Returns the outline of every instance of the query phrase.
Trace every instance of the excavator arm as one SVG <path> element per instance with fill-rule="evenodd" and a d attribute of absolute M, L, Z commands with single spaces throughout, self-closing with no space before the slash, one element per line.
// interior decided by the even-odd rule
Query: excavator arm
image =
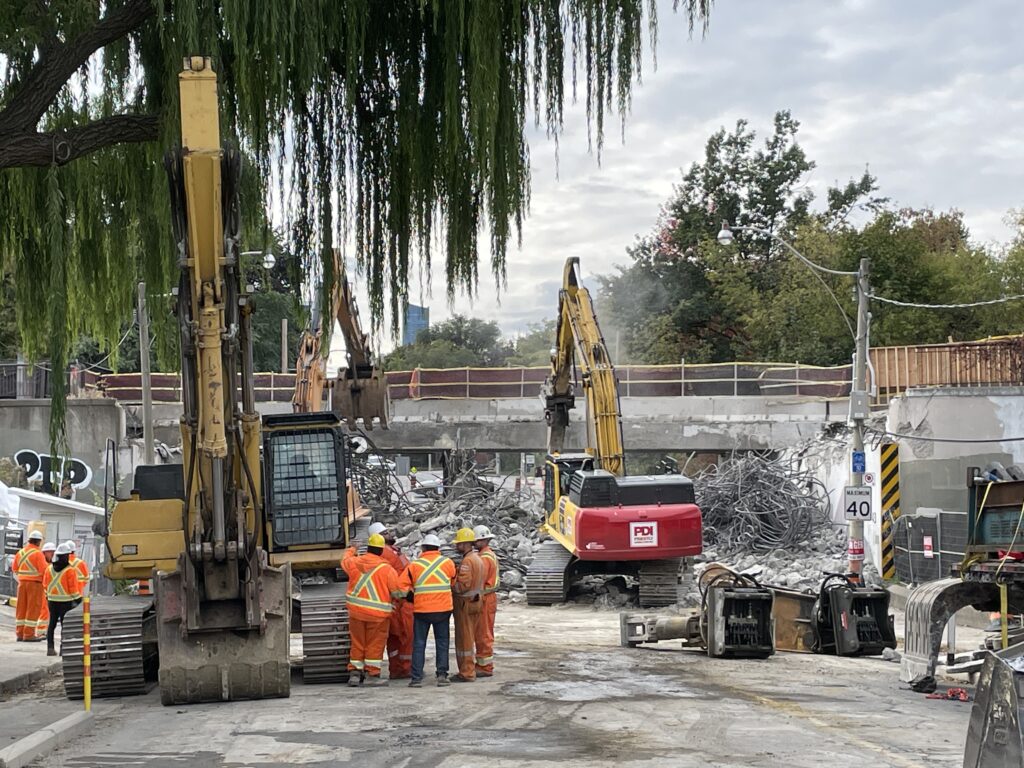
<path fill-rule="evenodd" d="M 336 281 L 333 297 L 333 311 L 345 341 L 347 366 L 339 371 L 337 379 L 332 384 L 332 409 L 347 422 L 350 429 L 355 429 L 357 419 L 361 419 L 365 428 L 372 429 L 375 418 L 383 429 L 388 429 L 390 404 L 386 382 L 383 372 L 376 363 L 369 337 L 361 328 L 357 304 L 339 251 L 335 248 L 334 259 Z"/>
<path fill-rule="evenodd" d="M 156 595 L 161 691 L 164 704 L 288 695 L 290 677 L 288 651 L 291 592 L 290 569 L 269 567 L 262 521 L 260 452 L 261 430 L 253 389 L 253 354 L 250 327 L 251 306 L 242 292 L 239 257 L 240 209 L 238 191 L 241 164 L 239 152 L 221 148 L 218 118 L 217 80 L 209 59 L 192 57 L 180 76 L 182 146 L 166 156 L 180 273 L 176 307 L 181 338 L 183 415 L 180 422 L 184 449 L 183 546 L 174 568 L 156 572 Z"/>
<path fill-rule="evenodd" d="M 318 318 L 314 318 L 308 329 L 304 330 L 300 339 L 298 355 L 296 359 L 295 386 L 292 399 L 294 413 L 309 413 L 321 411 L 324 392 L 327 385 L 326 378 L 326 363 L 321 352 L 322 330 Z"/>
<path fill-rule="evenodd" d="M 619 476 L 624 475 L 624 455 L 620 408 L 615 371 L 597 319 L 589 292 L 579 281 L 579 258 L 571 257 L 565 263 L 556 330 L 556 345 L 553 350 L 551 371 L 542 388 L 545 405 L 545 418 L 549 428 L 548 447 L 549 453 L 561 453 L 564 448 L 565 435 L 569 422 L 569 413 L 575 406 L 572 372 L 575 360 L 586 401 L 587 452 L 596 457 L 600 468 Z"/>

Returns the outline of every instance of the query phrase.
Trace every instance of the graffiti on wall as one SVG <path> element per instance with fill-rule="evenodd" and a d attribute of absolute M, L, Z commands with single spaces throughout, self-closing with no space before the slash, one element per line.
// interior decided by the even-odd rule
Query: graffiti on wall
<path fill-rule="evenodd" d="M 41 454 L 29 449 L 22 449 L 17 452 L 14 457 L 15 462 L 23 468 L 26 474 L 26 478 L 29 482 L 46 481 L 50 478 L 51 471 L 67 479 L 72 487 L 78 489 L 85 488 L 91 483 L 93 475 L 91 467 L 80 459 L 69 457 L 53 457 L 48 454 Z"/>

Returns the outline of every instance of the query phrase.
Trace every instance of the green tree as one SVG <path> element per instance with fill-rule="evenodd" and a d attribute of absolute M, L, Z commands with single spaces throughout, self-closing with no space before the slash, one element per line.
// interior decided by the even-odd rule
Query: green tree
<path fill-rule="evenodd" d="M 506 360 L 507 364 L 512 366 L 535 367 L 549 366 L 551 362 L 551 349 L 555 344 L 556 321 L 552 319 L 538 323 L 530 324 L 528 332 L 517 337 L 514 341 L 514 347 L 513 351 Z"/>
<path fill-rule="evenodd" d="M 608 112 L 627 113 L 632 85 L 639 75 L 645 23 L 655 30 L 654 6 L 639 0 L 527 0 L 516 2 L 346 0 L 284 4 L 262 0 L 64 0 L 0 3 L 0 211 L 0 265 L 14 274 L 22 348 L 31 359 L 45 357 L 62 370 L 72 341 L 83 333 L 111 344 L 119 338 L 136 279 L 143 278 L 154 294 L 167 292 L 176 275 L 160 154 L 177 143 L 178 75 L 183 55 L 210 54 L 219 73 L 224 131 L 256 158 L 255 179 L 274 180 L 289 206 L 289 238 L 308 272 L 317 261 L 322 277 L 321 307 L 326 311 L 334 280 L 330 247 L 337 227 L 335 206 L 355 212 L 351 228 L 375 319 L 384 315 L 387 297 L 394 330 L 407 294 L 412 255 L 418 251 L 429 272 L 433 242 L 443 243 L 448 290 L 477 287 L 479 234 L 486 221 L 493 274 L 503 281 L 508 241 L 516 236 L 526 212 L 529 184 L 526 112 L 531 103 L 551 135 L 561 130 L 566 77 L 583 82 L 582 99 L 600 149 Z M 712 0 L 683 0 L 688 23 L 704 22 Z M 54 391 L 51 430 L 54 441 L 62 434 L 63 391 Z"/>
<path fill-rule="evenodd" d="M 495 321 L 485 321 L 460 315 L 455 316 L 420 331 L 414 343 L 397 348 L 382 360 L 385 370 L 407 370 L 418 367 L 427 368 L 463 367 L 467 366 L 486 367 L 503 366 L 513 351 L 513 344 L 502 339 L 500 329 Z"/>

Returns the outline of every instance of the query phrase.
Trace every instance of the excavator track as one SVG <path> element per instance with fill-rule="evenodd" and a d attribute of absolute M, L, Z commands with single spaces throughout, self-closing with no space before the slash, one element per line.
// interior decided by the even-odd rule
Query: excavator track
<path fill-rule="evenodd" d="M 329 683 L 345 681 L 348 677 L 347 667 L 351 645 L 345 589 L 332 590 L 327 594 L 304 593 L 301 600 L 301 616 L 303 659 L 303 683 Z"/>
<path fill-rule="evenodd" d="M 91 600 L 90 621 L 90 643 L 92 670 L 92 695 L 97 698 L 145 694 L 155 676 L 157 658 L 156 623 L 153 598 L 117 597 L 95 597 Z M 82 699 L 84 695 L 83 668 L 83 612 L 80 605 L 65 616 L 62 630 L 61 651 L 65 694 L 70 699 Z"/>
<path fill-rule="evenodd" d="M 535 552 L 533 561 L 530 563 L 526 577 L 527 604 L 532 605 L 551 605 L 564 602 L 568 594 L 569 582 L 569 567 L 573 558 L 572 553 L 564 548 L 558 541 L 548 540 Z"/>
<path fill-rule="evenodd" d="M 663 560 L 641 562 L 638 572 L 639 586 L 639 602 L 642 607 L 663 607 L 675 604 L 678 600 L 677 591 L 682 561 L 681 557 Z"/>

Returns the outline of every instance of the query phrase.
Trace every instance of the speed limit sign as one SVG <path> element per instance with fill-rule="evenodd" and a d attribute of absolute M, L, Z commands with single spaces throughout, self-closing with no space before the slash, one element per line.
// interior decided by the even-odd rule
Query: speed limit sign
<path fill-rule="evenodd" d="M 872 500 L 872 488 L 863 486 L 846 486 L 844 493 L 844 514 L 846 520 L 858 520 L 865 521 L 873 519 Z"/>

